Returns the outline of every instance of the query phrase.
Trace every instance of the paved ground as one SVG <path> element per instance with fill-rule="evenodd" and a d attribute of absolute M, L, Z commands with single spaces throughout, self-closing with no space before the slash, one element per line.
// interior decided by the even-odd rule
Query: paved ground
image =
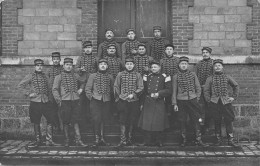
<path fill-rule="evenodd" d="M 48 165 L 51 164 L 55 165 L 62 164 L 66 164 L 70 165 L 75 164 L 82 164 L 86 165 L 86 160 L 89 165 L 100 163 L 97 165 L 118 165 L 114 161 L 137 165 L 135 164 L 145 165 L 151 163 L 147 165 L 164 165 L 167 163 L 178 163 L 181 165 L 186 162 L 190 163 L 193 163 L 189 165 L 203 165 L 197 161 L 205 161 L 209 165 L 217 165 L 216 161 L 230 166 L 249 165 L 260 165 L 260 145 L 255 145 L 257 142 L 247 143 L 240 143 L 241 147 L 239 148 L 235 148 L 227 146 L 216 147 L 212 146 L 206 148 L 193 146 L 190 146 L 183 148 L 176 146 L 167 146 L 159 148 L 157 147 L 145 147 L 135 146 L 120 148 L 112 146 L 106 147 L 102 147 L 94 149 L 89 147 L 85 148 L 72 146 L 73 147 L 66 148 L 61 146 L 57 147 L 42 147 L 35 149 L 29 149 L 25 148 L 32 142 L 28 141 L 9 140 L 0 142 L 0 163 L 5 164 L 22 164 L 26 165 L 33 164 L 33 165 L 40 164 Z"/>

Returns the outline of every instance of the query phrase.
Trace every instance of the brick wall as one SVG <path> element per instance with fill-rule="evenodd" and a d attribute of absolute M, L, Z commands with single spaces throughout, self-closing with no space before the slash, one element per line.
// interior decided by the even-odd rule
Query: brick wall
<path fill-rule="evenodd" d="M 22 34 L 22 29 L 23 29 L 21 25 L 18 25 L 18 11 L 17 9 L 22 7 L 22 1 L 20 0 L 6 0 L 2 2 L 2 32 L 1 30 L 2 38 L 2 55 L 5 56 L 16 56 L 18 52 L 18 42 L 20 39 L 21 41 L 23 37 Z"/>
<path fill-rule="evenodd" d="M 188 11 L 189 11 L 189 7 L 193 6 L 193 0 L 172 0 L 172 27 L 173 45 L 175 46 L 175 50 L 177 54 L 188 54 L 189 52 L 188 44 L 188 40 L 192 39 L 193 29 L 193 25 L 188 22 L 189 18 Z"/>
<path fill-rule="evenodd" d="M 30 0 L 23 0 L 23 8 L 18 10 L 18 23 L 24 27 L 23 36 L 23 40 L 18 42 L 18 54 L 21 55 L 39 56 L 40 55 L 50 55 L 51 52 L 58 51 L 63 55 L 81 55 L 81 42 L 76 40 L 77 30 L 76 25 L 81 23 L 81 10 L 77 8 L 77 0 L 52 0 L 48 1 Z"/>
<path fill-rule="evenodd" d="M 255 55 L 259 55 L 260 53 L 260 35 L 259 31 L 260 27 L 260 2 L 256 0 L 248 0 L 248 1 L 247 5 L 251 7 L 252 7 L 252 23 L 247 24 L 247 37 L 252 43 L 252 54 Z"/>
<path fill-rule="evenodd" d="M 197 47 L 209 46 L 213 48 L 213 54 L 226 55 L 247 55 L 251 54 L 251 40 L 247 40 L 246 35 L 246 25 L 251 22 L 252 18 L 252 8 L 247 6 L 247 0 L 194 0 L 194 7 L 191 7 L 189 11 L 189 22 L 194 24 L 194 29 L 193 40 L 189 40 L 189 54 L 201 54 L 201 50 Z"/>
<path fill-rule="evenodd" d="M 81 24 L 77 25 L 77 40 L 91 40 L 93 44 L 93 53 L 96 54 L 97 52 L 97 25 L 98 27 L 97 22 L 98 17 L 97 12 L 97 0 L 77 0 L 77 6 L 82 12 L 82 19 Z"/>

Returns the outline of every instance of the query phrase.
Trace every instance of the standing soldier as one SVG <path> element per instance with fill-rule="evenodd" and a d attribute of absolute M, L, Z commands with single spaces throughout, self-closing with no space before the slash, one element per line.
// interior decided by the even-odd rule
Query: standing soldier
<path fill-rule="evenodd" d="M 153 59 L 153 58 L 147 55 L 146 50 L 146 45 L 142 43 L 141 42 L 138 46 L 138 53 L 137 55 L 133 57 L 135 62 L 135 67 L 136 71 L 142 75 L 143 76 L 144 74 L 148 74 L 149 70 L 149 64 Z"/>
<path fill-rule="evenodd" d="M 116 56 L 117 50 L 118 52 L 116 45 L 114 44 L 109 44 L 107 48 L 107 56 L 104 58 L 107 60 L 109 68 L 108 69 L 108 73 L 112 75 L 113 77 L 114 79 L 120 71 L 122 66 L 121 60 Z"/>
<path fill-rule="evenodd" d="M 201 88 L 197 77 L 195 73 L 188 70 L 188 66 L 189 58 L 184 56 L 179 58 L 179 72 L 175 75 L 173 77 L 172 84 L 173 88 L 172 99 L 172 104 L 174 105 L 174 109 L 175 111 L 179 111 L 179 119 L 181 123 L 181 131 L 182 141 L 181 146 L 185 146 L 186 144 L 186 126 L 187 116 L 189 116 L 191 121 L 192 125 L 195 129 L 196 139 L 196 144 L 202 146 L 208 146 L 202 142 L 201 138 L 200 123 L 202 122 L 201 111 L 200 105 L 198 103 L 201 93 Z"/>
<path fill-rule="evenodd" d="M 55 77 L 60 74 L 62 70 L 62 66 L 60 64 L 61 59 L 60 54 L 60 52 L 53 52 L 52 54 L 52 58 L 53 66 L 48 70 L 47 75 L 49 79 L 49 84 L 50 100 L 52 108 L 55 113 L 55 126 L 57 126 L 59 130 L 63 130 L 63 128 L 61 120 L 59 115 L 60 115 L 59 111 L 59 107 L 54 98 L 52 93 L 52 88 L 54 81 Z"/>
<path fill-rule="evenodd" d="M 203 130 L 204 132 L 208 130 L 210 123 L 211 118 L 212 118 L 210 110 L 208 104 L 205 100 L 204 93 L 204 88 L 206 81 L 207 78 L 212 75 L 213 71 L 213 59 L 210 58 L 212 50 L 210 47 L 203 47 L 202 50 L 202 54 L 203 58 L 201 61 L 200 60 L 196 66 L 196 73 L 200 83 L 202 90 L 202 94 L 199 102 L 201 106 L 203 115 L 203 119 L 204 125 Z"/>
<path fill-rule="evenodd" d="M 43 116 L 45 117 L 47 121 L 46 134 L 46 146 L 50 146 L 57 145 L 53 142 L 52 137 L 52 126 L 54 123 L 54 112 L 51 108 L 49 101 L 49 85 L 47 76 L 42 71 L 44 63 L 42 59 L 36 59 L 34 62 L 35 67 L 35 71 L 33 73 L 29 74 L 18 84 L 18 88 L 22 91 L 24 92 L 24 94 L 30 98 L 29 114 L 31 122 L 34 124 L 34 128 L 35 138 L 36 140 L 32 145 L 36 147 L 41 145 L 42 143 L 41 132 L 40 127 L 41 117 Z M 26 89 L 27 86 L 29 86 L 29 90 Z"/>
<path fill-rule="evenodd" d="M 161 58 L 163 58 L 165 47 L 165 45 L 170 44 L 169 41 L 161 37 L 162 33 L 162 28 L 159 26 L 154 26 L 153 29 L 154 38 L 150 41 L 148 43 L 149 47 L 148 48 L 148 55 L 155 59 L 156 60 L 160 61 Z"/>
<path fill-rule="evenodd" d="M 166 74 L 167 78 L 168 76 L 173 77 L 176 73 L 177 75 L 178 70 L 179 58 L 175 56 L 174 55 L 174 46 L 172 44 L 169 44 L 165 45 L 165 57 L 160 60 L 161 67 L 162 73 Z M 170 96 L 169 96 L 165 98 L 166 106 L 167 113 L 170 113 L 172 109 L 171 98 Z M 169 88 L 171 88 L 171 85 L 168 84 Z"/>
<path fill-rule="evenodd" d="M 103 58 L 105 58 L 107 55 L 107 51 L 109 43 L 110 44 L 114 44 L 116 47 L 117 52 L 116 54 L 117 58 L 122 58 L 121 53 L 120 46 L 114 39 L 114 33 L 112 29 L 107 29 L 105 33 L 105 41 L 101 43 L 100 44 L 98 48 L 98 59 Z"/>
<path fill-rule="evenodd" d="M 219 59 L 215 59 L 213 63 L 214 67 L 214 71 L 213 75 L 207 78 L 206 83 L 204 89 L 205 100 L 208 102 L 214 118 L 215 122 L 215 131 L 217 139 L 217 145 L 221 145 L 222 141 L 221 136 L 221 126 L 222 118 L 224 118 L 225 128 L 226 126 L 226 131 L 228 139 L 228 145 L 230 145 L 236 147 L 239 145 L 234 142 L 233 127 L 232 121 L 233 122 L 235 118 L 234 112 L 234 109 L 232 105 L 232 102 L 237 98 L 239 89 L 238 83 L 230 76 L 226 74 L 223 70 L 223 60 Z M 232 86 L 233 92 L 232 96 L 231 98 L 228 94 L 228 85 Z"/>
<path fill-rule="evenodd" d="M 137 54 L 138 46 L 140 43 L 136 38 L 136 34 L 134 29 L 131 28 L 127 30 L 127 41 L 125 41 L 122 45 L 122 62 L 124 63 L 126 57 L 128 56 L 133 57 Z"/>
<path fill-rule="evenodd" d="M 162 146 L 162 138 L 163 134 L 162 131 L 167 128 L 169 127 L 169 123 L 164 101 L 165 97 L 170 96 L 171 94 L 170 85 L 166 85 L 171 83 L 171 77 L 161 73 L 161 67 L 159 61 L 153 61 L 151 64 L 151 71 L 152 73 L 148 75 L 144 75 L 144 83 L 145 87 L 144 94 L 145 97 L 143 105 L 143 109 L 140 117 L 138 126 L 143 129 L 146 133 L 144 139 L 146 143 L 144 144 L 147 145 L 151 145 L 151 140 L 155 139 L 156 141 L 156 145 L 160 147 Z"/>
<path fill-rule="evenodd" d="M 85 80 L 87 83 L 88 77 L 89 75 L 96 72 L 97 70 L 97 59 L 92 53 L 93 48 L 92 46 L 92 42 L 90 41 L 84 41 L 83 44 L 83 55 L 78 58 L 75 67 L 75 71 L 80 75 L 81 79 Z M 84 118 L 84 119 L 88 118 L 89 110 L 89 101 L 86 97 L 85 91 L 83 88 L 83 91 L 80 96 L 80 101 L 81 111 L 86 118 Z"/>
<path fill-rule="evenodd" d="M 130 57 L 127 57 L 125 61 L 125 67 L 126 69 L 118 74 L 115 81 L 114 85 L 114 89 L 115 99 L 117 103 L 119 114 L 120 129 L 121 133 L 121 138 L 120 142 L 118 146 L 132 145 L 132 136 L 133 128 L 137 120 L 140 108 L 139 105 L 139 97 L 144 88 L 141 74 L 135 71 L 134 68 L 134 59 Z M 127 134 L 127 139 L 126 137 L 126 133 L 129 133 Z"/>
<path fill-rule="evenodd" d="M 94 145 L 96 146 L 101 145 L 106 145 L 106 143 L 104 139 L 104 122 L 110 112 L 109 111 L 110 106 L 113 92 L 113 88 L 114 80 L 112 76 L 113 75 L 108 74 L 107 70 L 108 68 L 108 63 L 106 59 L 100 59 L 98 63 L 98 72 L 90 75 L 85 88 L 87 98 L 90 100 L 90 110 L 93 124 L 95 139 Z"/>
<path fill-rule="evenodd" d="M 80 80 L 80 76 L 73 72 L 73 59 L 69 58 L 65 58 L 63 67 L 64 69 L 61 73 L 61 74 L 55 77 L 53 87 L 52 89 L 53 95 L 57 103 L 60 105 L 61 115 L 62 120 L 63 124 L 65 139 L 65 147 L 69 147 L 69 125 L 73 125 L 75 134 L 75 140 L 76 146 L 85 146 L 81 140 L 81 136 L 79 127 L 78 122 L 80 115 L 80 106 L 79 97 L 83 90 L 84 86 L 84 81 L 86 80 Z M 80 88 L 78 88 L 78 83 L 80 86 Z"/>

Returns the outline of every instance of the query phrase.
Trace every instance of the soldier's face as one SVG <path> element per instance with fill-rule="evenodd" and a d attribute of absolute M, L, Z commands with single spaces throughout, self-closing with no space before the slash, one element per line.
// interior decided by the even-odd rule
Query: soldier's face
<path fill-rule="evenodd" d="M 126 69 L 129 71 L 133 70 L 134 66 L 134 63 L 132 62 L 126 62 L 125 65 Z"/>
<path fill-rule="evenodd" d="M 153 73 L 158 73 L 159 72 L 161 68 L 160 65 L 156 64 L 152 64 L 151 67 L 152 74 Z"/>
<path fill-rule="evenodd" d="M 105 62 L 101 62 L 101 64 L 100 62 L 98 66 L 100 71 L 105 71 L 108 67 L 107 63 Z"/>
<path fill-rule="evenodd" d="M 83 51 L 85 54 L 91 54 L 92 52 L 92 46 L 88 46 L 84 48 Z"/>
<path fill-rule="evenodd" d="M 172 47 L 166 47 L 165 52 L 168 56 L 171 56 L 172 55 L 174 51 Z"/>
<path fill-rule="evenodd" d="M 105 35 L 105 37 L 109 40 L 113 38 L 114 37 L 114 33 L 111 31 L 107 31 Z"/>
<path fill-rule="evenodd" d="M 139 46 L 138 49 L 138 53 L 142 55 L 144 55 L 146 52 L 146 48 L 143 46 Z"/>
<path fill-rule="evenodd" d="M 54 65 L 60 65 L 60 61 L 61 61 L 60 57 L 54 57 L 52 58 L 53 64 Z"/>
<path fill-rule="evenodd" d="M 42 72 L 43 66 L 42 64 L 38 64 L 36 65 L 35 66 L 35 71 L 40 72 Z"/>
<path fill-rule="evenodd" d="M 128 39 L 130 40 L 134 40 L 135 38 L 135 33 L 133 31 L 129 31 L 127 35 Z"/>
<path fill-rule="evenodd" d="M 209 52 L 206 50 L 202 50 L 202 53 L 203 59 L 207 59 L 210 58 L 210 54 L 211 56 L 210 52 Z"/>
<path fill-rule="evenodd" d="M 107 50 L 108 54 L 115 54 L 116 52 L 116 48 L 114 46 L 110 46 Z"/>
<path fill-rule="evenodd" d="M 154 37 L 161 37 L 161 31 L 159 30 L 154 30 Z"/>
<path fill-rule="evenodd" d="M 222 72 L 223 70 L 223 65 L 220 63 L 216 63 L 215 62 L 214 67 L 215 72 Z"/>
<path fill-rule="evenodd" d="M 73 64 L 71 63 L 65 63 L 63 66 L 64 70 L 67 71 L 71 71 L 73 68 Z"/>
<path fill-rule="evenodd" d="M 187 70 L 188 66 L 188 62 L 186 61 L 181 61 L 179 65 L 179 68 L 182 70 Z"/>

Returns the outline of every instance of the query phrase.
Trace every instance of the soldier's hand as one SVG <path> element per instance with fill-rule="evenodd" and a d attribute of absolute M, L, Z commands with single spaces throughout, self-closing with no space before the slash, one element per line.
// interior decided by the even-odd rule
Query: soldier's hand
<path fill-rule="evenodd" d="M 143 105 L 140 105 L 140 111 L 143 111 Z"/>
<path fill-rule="evenodd" d="M 153 98 L 157 99 L 159 97 L 159 93 L 154 93 L 154 94 Z"/>
<path fill-rule="evenodd" d="M 80 95 L 83 91 L 83 89 L 80 89 L 76 92 Z"/>
<path fill-rule="evenodd" d="M 177 112 L 178 110 L 178 106 L 176 105 L 174 105 L 174 111 Z"/>
<path fill-rule="evenodd" d="M 132 94 L 128 95 L 128 99 L 132 99 L 134 96 L 135 95 Z"/>
<path fill-rule="evenodd" d="M 86 71 L 85 67 L 81 67 L 81 71 Z"/>
<path fill-rule="evenodd" d="M 35 93 L 30 93 L 29 96 L 31 98 L 35 97 L 37 94 Z"/>
<path fill-rule="evenodd" d="M 143 66 L 144 71 L 149 71 L 149 67 L 145 66 L 144 68 Z"/>
<path fill-rule="evenodd" d="M 136 54 L 137 52 L 137 50 L 133 49 L 131 51 L 132 54 Z"/>
<path fill-rule="evenodd" d="M 230 103 L 234 101 L 235 99 L 233 97 L 229 97 L 228 100 Z"/>

